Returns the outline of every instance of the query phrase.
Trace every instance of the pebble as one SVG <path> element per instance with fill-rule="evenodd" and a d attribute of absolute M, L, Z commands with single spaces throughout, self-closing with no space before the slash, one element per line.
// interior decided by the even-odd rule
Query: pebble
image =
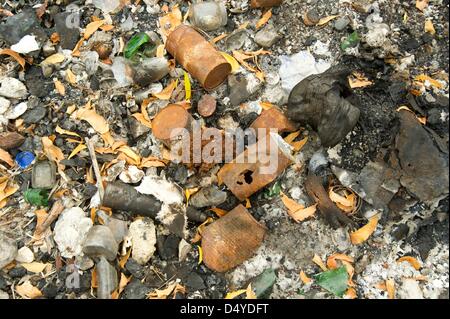
<path fill-rule="evenodd" d="M 45 78 L 41 67 L 36 66 L 32 65 L 34 66 L 30 66 L 25 75 L 25 82 L 30 94 L 37 97 L 42 98 L 46 96 L 53 88 L 53 83 Z"/>
<path fill-rule="evenodd" d="M 125 266 L 125 267 L 128 272 L 130 272 L 133 277 L 138 279 L 141 280 L 145 277 L 145 269 L 138 263 L 132 258 L 129 258 L 127 262 Z"/>
<path fill-rule="evenodd" d="M 246 30 L 242 29 L 238 29 L 233 32 L 227 37 L 225 39 L 225 47 L 226 47 L 228 51 L 238 50 L 242 48 L 247 40 L 249 36 L 248 32 Z"/>
<path fill-rule="evenodd" d="M 14 78 L 8 77 L 6 77 L 0 80 L 0 96 L 2 96 L 8 98 L 21 99 L 25 97 L 28 93 L 26 86 L 20 81 Z"/>
<path fill-rule="evenodd" d="M 191 6 L 190 17 L 190 22 L 195 26 L 205 31 L 214 31 L 227 24 L 227 10 L 224 3 L 211 1 L 204 2 L 196 3 Z"/>
<path fill-rule="evenodd" d="M 176 236 L 172 234 L 168 236 L 160 236 L 158 239 L 158 249 L 161 259 L 166 260 L 172 260 L 177 258 L 178 252 L 178 248 L 180 240 L 177 236 Z"/>
<path fill-rule="evenodd" d="M 41 26 L 34 9 L 30 7 L 22 9 L 22 12 L 6 18 L 6 22 L 0 25 L 0 38 L 5 40 L 9 45 L 12 45 L 19 42 L 24 36 L 32 34 L 37 37 L 38 41 L 44 43 L 47 37 L 45 32 Z"/>
<path fill-rule="evenodd" d="M 63 12 L 57 14 L 54 16 L 55 26 L 55 31 L 59 34 L 61 47 L 64 49 L 73 50 L 80 37 L 80 33 L 77 26 L 66 22 L 70 21 L 74 22 L 81 17 L 79 17 L 79 13 L 73 12 Z"/>
<path fill-rule="evenodd" d="M 320 16 L 318 12 L 315 8 L 313 8 L 306 13 L 303 19 L 304 23 L 308 26 L 312 26 L 316 25 L 319 21 L 320 20 Z"/>
<path fill-rule="evenodd" d="M 139 264 L 144 265 L 148 262 L 153 255 L 156 249 L 156 229 L 154 224 L 152 220 L 148 218 L 145 218 L 134 221 L 129 228 L 129 234 L 132 240 L 132 258 L 136 260 Z"/>
<path fill-rule="evenodd" d="M 75 259 L 75 264 L 78 269 L 84 271 L 86 271 L 94 267 L 94 261 L 90 258 L 84 255 L 82 256 L 77 256 Z"/>
<path fill-rule="evenodd" d="M 178 247 L 178 258 L 180 262 L 184 261 L 187 257 L 192 248 L 191 244 L 189 244 L 186 240 L 182 239 L 180 240 Z"/>
<path fill-rule="evenodd" d="M 255 42 L 259 45 L 265 48 L 267 48 L 271 47 L 274 43 L 280 39 L 280 37 L 276 29 L 273 25 L 274 24 L 268 24 L 268 25 L 258 32 L 256 34 L 254 38 Z"/>
<path fill-rule="evenodd" d="M 5 300 L 9 299 L 9 297 L 8 293 L 4 292 L 5 291 L 0 290 L 0 300 Z"/>
<path fill-rule="evenodd" d="M 30 248 L 24 246 L 18 250 L 15 260 L 20 263 L 30 263 L 34 261 L 34 255 Z"/>
<path fill-rule="evenodd" d="M 40 49 L 39 43 L 36 41 L 36 37 L 31 35 L 25 35 L 24 37 L 20 39 L 20 41 L 15 44 L 11 46 L 11 50 L 21 54 L 27 54 L 31 52 L 36 51 Z"/>
<path fill-rule="evenodd" d="M 145 174 L 142 170 L 133 165 L 130 165 L 127 170 L 122 171 L 119 176 L 120 180 L 128 184 L 135 184 L 141 181 Z"/>
<path fill-rule="evenodd" d="M 74 207 L 65 210 L 60 216 L 54 228 L 54 239 L 57 244 L 62 257 L 69 258 L 80 255 L 82 251 L 82 244 L 83 244 L 87 234 L 92 226 L 92 222 L 90 218 L 85 217 L 85 213 L 80 207 Z"/>
<path fill-rule="evenodd" d="M 201 98 L 198 103 L 198 110 L 199 114 L 203 117 L 209 117 L 213 115 L 216 110 L 216 106 L 217 104 L 216 100 L 212 95 L 206 94 L 201 97 Z"/>
<path fill-rule="evenodd" d="M 123 294 L 123 299 L 146 299 L 147 294 L 151 291 L 150 288 L 146 287 L 141 281 L 137 279 L 133 279 L 125 288 Z"/>
<path fill-rule="evenodd" d="M 23 144 L 24 143 L 25 139 L 21 134 L 14 132 L 7 132 L 3 133 L 0 133 L 0 148 L 5 149 L 3 150 L 8 150 L 16 148 Z"/>
<path fill-rule="evenodd" d="M 250 93 L 247 89 L 247 85 L 248 83 L 246 77 L 245 77 L 241 75 L 231 75 L 228 79 L 229 92 L 230 102 L 233 106 L 238 106 L 249 98 L 251 94 Z"/>
<path fill-rule="evenodd" d="M 8 100 L 0 96 L 0 114 L 4 114 L 9 108 L 11 104 L 12 103 Z"/>
<path fill-rule="evenodd" d="M 428 111 L 428 113 L 427 122 L 432 125 L 442 124 L 442 119 L 441 115 L 443 111 L 441 109 L 437 108 L 432 108 L 432 109 Z"/>
<path fill-rule="evenodd" d="M 21 266 L 16 266 L 15 268 L 11 269 L 8 273 L 9 276 L 13 279 L 17 278 L 21 278 L 25 276 L 27 274 L 27 270 L 23 267 Z"/>
<path fill-rule="evenodd" d="M 347 16 L 345 16 L 337 19 L 334 24 L 334 28 L 338 31 L 342 31 L 349 25 L 351 21 L 350 20 Z"/>
<path fill-rule="evenodd" d="M 184 282 L 186 286 L 189 290 L 194 291 L 202 290 L 206 288 L 203 278 L 198 274 L 195 272 L 191 272 L 187 277 Z"/>
<path fill-rule="evenodd" d="M 10 238 L 6 236 L 7 235 L 0 231 L 0 269 L 1 269 L 12 262 L 16 257 L 18 252 L 16 242 Z"/>
<path fill-rule="evenodd" d="M 23 117 L 24 123 L 29 124 L 35 124 L 40 122 L 47 115 L 47 111 L 45 107 L 39 106 L 38 106 L 26 112 Z"/>
<path fill-rule="evenodd" d="M 136 66 L 133 66 L 133 74 L 132 76 L 135 83 L 143 87 L 147 86 L 154 82 L 158 81 L 165 77 L 170 72 L 168 60 L 164 58 L 154 57 L 155 58 L 146 59 Z"/>
<path fill-rule="evenodd" d="M 200 208 L 212 206 L 217 206 L 225 202 L 227 198 L 227 193 L 213 186 L 202 188 L 202 189 L 193 195 L 190 200 L 190 205 L 191 205 L 197 208 Z"/>
<path fill-rule="evenodd" d="M 5 118 L 11 120 L 17 119 L 18 118 L 24 114 L 27 111 L 28 107 L 27 102 L 22 102 L 9 109 L 5 114 Z"/>

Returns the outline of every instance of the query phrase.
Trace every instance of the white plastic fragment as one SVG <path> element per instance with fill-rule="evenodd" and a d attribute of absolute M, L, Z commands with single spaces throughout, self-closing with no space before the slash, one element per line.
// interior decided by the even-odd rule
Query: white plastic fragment
<path fill-rule="evenodd" d="M 36 36 L 26 35 L 17 43 L 11 46 L 11 50 L 12 50 L 18 53 L 25 54 L 35 51 L 40 49 L 39 44 L 36 40 Z"/>

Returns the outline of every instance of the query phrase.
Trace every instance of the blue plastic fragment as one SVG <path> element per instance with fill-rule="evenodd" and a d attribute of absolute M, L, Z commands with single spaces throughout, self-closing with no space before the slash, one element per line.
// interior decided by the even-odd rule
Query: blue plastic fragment
<path fill-rule="evenodd" d="M 15 159 L 16 162 L 20 168 L 24 169 L 30 166 L 33 161 L 34 161 L 35 157 L 36 156 L 32 153 L 28 151 L 26 151 L 18 153 Z"/>

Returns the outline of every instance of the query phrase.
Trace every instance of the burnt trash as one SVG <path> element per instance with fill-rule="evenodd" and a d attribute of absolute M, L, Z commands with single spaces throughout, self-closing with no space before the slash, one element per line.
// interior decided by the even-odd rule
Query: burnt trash
<path fill-rule="evenodd" d="M 294 87 L 289 97 L 287 114 L 289 118 L 302 124 L 308 124 L 317 131 L 324 147 L 332 147 L 338 144 L 356 125 L 359 119 L 360 114 L 360 110 L 351 103 L 348 98 L 352 94 L 347 79 L 350 72 L 347 70 L 330 70 L 318 75 L 312 75 L 303 80 Z"/>
<path fill-rule="evenodd" d="M 185 25 L 181 25 L 170 34 L 166 43 L 166 49 L 192 76 L 198 80 L 205 89 L 210 90 L 215 88 L 224 82 L 231 72 L 231 66 L 223 56 L 202 36 L 193 28 Z"/>
<path fill-rule="evenodd" d="M 135 188 L 122 182 L 116 181 L 106 185 L 105 191 L 102 203 L 102 206 L 117 210 L 125 211 L 134 214 L 156 218 L 158 212 L 160 211 L 162 203 L 153 196 L 139 193 Z"/>
<path fill-rule="evenodd" d="M 318 206 L 318 207 L 325 219 L 329 224 L 331 226 L 336 229 L 353 223 L 331 200 L 322 184 L 322 179 L 310 172 L 306 181 L 305 184 L 306 189 L 309 196 Z"/>
<path fill-rule="evenodd" d="M 244 206 L 240 205 L 218 220 L 206 227 L 202 236 L 202 243 L 203 259 L 206 266 L 212 270 L 219 272 L 225 272 L 236 267 L 251 257 L 262 243 L 267 229 L 253 218 L 253 217 Z"/>

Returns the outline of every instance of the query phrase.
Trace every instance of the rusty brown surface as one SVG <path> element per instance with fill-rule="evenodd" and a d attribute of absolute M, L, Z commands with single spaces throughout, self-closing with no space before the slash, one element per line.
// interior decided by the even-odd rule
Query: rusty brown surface
<path fill-rule="evenodd" d="M 291 157 L 281 150 L 281 148 L 275 145 L 271 145 L 269 136 L 266 138 L 262 138 L 256 143 L 250 146 L 232 162 L 224 165 L 217 175 L 220 183 L 224 183 L 237 198 L 242 201 L 249 197 L 276 179 L 291 163 Z M 272 165 L 276 165 L 275 169 L 270 173 L 262 171 L 263 168 L 269 166 L 271 163 L 265 163 L 261 161 L 261 155 L 268 157 L 277 161 Z M 273 151 L 273 156 L 271 156 L 271 147 L 276 147 L 277 149 Z"/>
<path fill-rule="evenodd" d="M 152 122 L 153 134 L 156 138 L 162 141 L 165 145 L 170 145 L 171 137 L 175 137 L 177 129 L 186 129 L 191 132 L 191 124 L 193 119 L 190 113 L 183 107 L 179 105 L 175 104 L 170 104 L 159 112 L 156 116 Z"/>
<path fill-rule="evenodd" d="M 244 206 L 240 205 L 210 225 L 206 227 L 202 235 L 202 242 L 203 260 L 206 266 L 211 269 L 218 272 L 225 272 L 239 265 L 251 257 L 262 243 L 266 232 L 266 228 L 256 221 Z"/>
<path fill-rule="evenodd" d="M 251 6 L 252 8 L 271 7 L 281 5 L 282 1 L 283 0 L 252 0 L 251 2 Z"/>
<path fill-rule="evenodd" d="M 344 215 L 340 209 L 332 202 L 322 184 L 321 178 L 311 173 L 310 173 L 305 183 L 305 187 L 309 196 L 313 200 L 317 203 L 319 209 L 326 220 L 333 228 L 337 228 L 353 223 L 348 217 Z"/>
<path fill-rule="evenodd" d="M 205 89 L 213 89 L 225 81 L 231 71 L 231 66 L 221 54 L 201 35 L 193 28 L 185 25 L 181 25 L 170 34 L 166 43 L 166 49 L 188 72 L 200 82 Z"/>
<path fill-rule="evenodd" d="M 267 129 L 276 129 L 278 133 L 291 132 L 296 131 L 296 124 L 292 122 L 284 115 L 282 111 L 275 107 L 273 107 L 268 110 L 264 110 L 258 118 L 251 124 L 250 128 L 255 129 L 258 135 L 258 129 L 264 128 Z"/>

